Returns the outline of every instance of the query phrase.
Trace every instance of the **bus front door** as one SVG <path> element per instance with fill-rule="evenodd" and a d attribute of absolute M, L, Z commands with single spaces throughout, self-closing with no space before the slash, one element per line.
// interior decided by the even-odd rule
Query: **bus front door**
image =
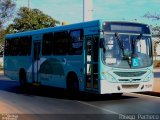
<path fill-rule="evenodd" d="M 34 49 L 33 56 L 32 70 L 32 74 L 33 78 L 32 76 L 33 83 L 39 83 L 38 76 L 39 67 L 40 53 L 41 42 L 39 41 L 34 41 L 33 45 L 34 47 L 33 51 Z"/>
<path fill-rule="evenodd" d="M 99 36 L 97 35 L 88 35 L 90 36 L 86 36 L 86 62 L 85 61 L 86 65 L 86 90 L 89 90 L 98 92 L 98 42 Z"/>

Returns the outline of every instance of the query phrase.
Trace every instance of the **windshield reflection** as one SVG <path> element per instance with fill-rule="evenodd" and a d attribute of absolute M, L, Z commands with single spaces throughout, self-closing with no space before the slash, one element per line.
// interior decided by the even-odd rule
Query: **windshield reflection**
<path fill-rule="evenodd" d="M 151 37 L 147 36 L 140 36 L 139 38 L 139 35 L 130 35 L 120 34 L 118 40 L 114 34 L 105 34 L 103 52 L 103 61 L 106 65 L 114 67 L 125 68 L 140 68 L 147 67 L 151 65 L 153 60 L 152 59 L 152 48 Z"/>

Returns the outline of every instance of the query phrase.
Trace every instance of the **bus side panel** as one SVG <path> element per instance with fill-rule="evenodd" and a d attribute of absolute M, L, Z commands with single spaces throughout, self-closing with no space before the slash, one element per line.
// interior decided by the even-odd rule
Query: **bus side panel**
<path fill-rule="evenodd" d="M 31 64 L 31 57 L 27 56 L 28 57 L 18 56 L 20 57 L 16 56 L 5 56 L 4 59 L 4 75 L 10 78 L 11 79 L 15 80 L 19 80 L 19 72 L 21 68 L 25 69 L 26 73 L 27 74 L 28 74 L 27 71 L 27 69 L 30 69 L 28 68 Z"/>
<path fill-rule="evenodd" d="M 82 57 L 81 55 L 79 56 L 65 56 L 49 57 L 41 58 L 41 61 L 43 61 L 40 66 L 39 71 L 40 75 L 39 73 L 40 82 L 42 85 L 58 87 L 62 88 L 66 88 L 66 79 L 69 72 L 73 72 L 77 74 L 78 79 L 82 78 L 82 74 L 81 70 L 83 65 L 82 64 Z M 80 73 L 81 72 L 81 75 Z"/>
<path fill-rule="evenodd" d="M 42 85 L 51 86 L 65 88 L 65 76 L 64 65 L 61 57 L 50 57 L 46 58 L 44 57 L 40 59 L 42 60 L 40 61 L 44 61 L 40 64 L 39 73 L 39 80 L 41 81 L 39 81 Z"/>
<path fill-rule="evenodd" d="M 65 66 L 66 76 L 67 77 L 68 72 L 74 72 L 77 76 L 79 83 L 79 89 L 80 91 L 84 91 L 85 86 L 85 82 L 83 78 L 84 78 L 84 76 L 83 71 L 85 67 L 84 68 L 85 64 L 84 66 L 83 52 L 82 55 L 78 55 L 68 56 L 66 68 Z"/>

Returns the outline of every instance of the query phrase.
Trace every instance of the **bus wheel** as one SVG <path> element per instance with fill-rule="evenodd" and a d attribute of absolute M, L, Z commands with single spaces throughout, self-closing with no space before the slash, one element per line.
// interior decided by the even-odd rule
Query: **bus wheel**
<path fill-rule="evenodd" d="M 21 69 L 19 73 L 19 79 L 21 88 L 22 87 L 26 87 L 27 84 L 26 73 L 24 69 Z"/>
<path fill-rule="evenodd" d="M 72 99 L 77 99 L 79 95 L 79 84 L 77 76 L 73 74 L 74 75 L 70 74 L 72 75 L 68 75 L 67 78 L 67 96 Z"/>

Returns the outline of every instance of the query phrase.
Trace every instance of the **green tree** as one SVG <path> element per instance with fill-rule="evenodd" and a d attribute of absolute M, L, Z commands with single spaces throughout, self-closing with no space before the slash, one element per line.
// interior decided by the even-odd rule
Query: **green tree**
<path fill-rule="evenodd" d="M 155 26 L 152 28 L 153 34 L 157 34 L 155 35 L 159 36 L 160 39 L 160 26 Z"/>
<path fill-rule="evenodd" d="M 156 14 L 153 14 L 149 12 L 147 12 L 143 17 L 154 20 L 160 21 L 160 14 L 154 13 Z M 152 26 L 152 30 L 153 34 L 157 34 L 155 35 L 159 36 L 160 39 L 160 26 Z"/>
<path fill-rule="evenodd" d="M 4 28 L 6 24 L 7 26 L 6 22 L 7 24 L 7 20 L 12 18 L 13 17 L 13 13 L 16 5 L 15 4 L 14 0 L 0 0 L 0 57 L 2 55 L 3 51 L 4 38 L 6 33 L 6 30 Z"/>
<path fill-rule="evenodd" d="M 154 20 L 160 20 L 160 14 L 154 13 L 156 14 L 150 14 L 152 13 L 148 12 L 143 16 L 146 18 Z"/>
<path fill-rule="evenodd" d="M 15 5 L 14 0 L 0 0 L 0 31 L 8 19 L 11 19 L 9 18 L 13 17 L 13 13 L 15 8 Z"/>
<path fill-rule="evenodd" d="M 4 43 L 4 39 L 6 34 L 6 30 L 5 29 L 1 29 L 0 34 L 0 57 L 3 53 Z"/>
<path fill-rule="evenodd" d="M 10 24 L 7 30 L 11 33 L 15 32 L 19 32 L 32 30 L 41 29 L 39 28 L 53 27 L 60 23 L 60 22 L 45 14 L 41 11 L 37 9 L 30 9 L 26 7 L 21 7 L 18 12 L 17 15 L 18 16 L 14 19 L 13 24 Z"/>

